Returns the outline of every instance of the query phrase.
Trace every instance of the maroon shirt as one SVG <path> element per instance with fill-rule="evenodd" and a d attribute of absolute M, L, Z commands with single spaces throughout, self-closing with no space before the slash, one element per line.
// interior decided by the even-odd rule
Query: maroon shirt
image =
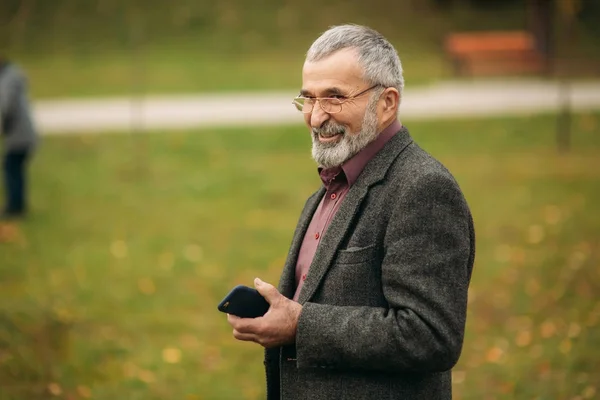
<path fill-rule="evenodd" d="M 292 300 L 297 301 L 315 254 L 322 237 L 350 188 L 354 183 L 366 165 L 403 126 L 396 120 L 379 134 L 378 137 L 340 167 L 325 169 L 319 168 L 319 175 L 326 189 L 326 192 L 315 212 L 307 230 L 300 249 L 296 266 L 296 291 Z"/>

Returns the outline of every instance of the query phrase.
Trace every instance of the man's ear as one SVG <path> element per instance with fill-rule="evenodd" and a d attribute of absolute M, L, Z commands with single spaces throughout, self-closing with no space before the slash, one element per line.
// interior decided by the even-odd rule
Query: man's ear
<path fill-rule="evenodd" d="M 397 114 L 399 106 L 400 100 L 400 94 L 396 88 L 389 87 L 385 89 L 381 96 L 382 102 L 382 118 L 386 119 Z"/>

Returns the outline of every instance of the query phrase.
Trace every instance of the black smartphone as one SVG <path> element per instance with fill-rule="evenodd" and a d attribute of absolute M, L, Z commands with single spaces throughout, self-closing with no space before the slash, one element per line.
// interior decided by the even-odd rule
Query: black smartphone
<path fill-rule="evenodd" d="M 256 289 L 242 285 L 238 285 L 232 289 L 230 293 L 222 300 L 218 306 L 219 311 L 244 318 L 254 318 L 262 316 L 267 312 L 270 306 L 269 304 Z"/>

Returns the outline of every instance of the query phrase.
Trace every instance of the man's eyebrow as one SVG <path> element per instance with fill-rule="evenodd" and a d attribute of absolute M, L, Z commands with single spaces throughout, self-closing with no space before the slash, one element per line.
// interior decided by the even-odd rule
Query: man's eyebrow
<path fill-rule="evenodd" d="M 336 87 L 332 87 L 327 89 L 326 88 L 325 92 L 327 96 L 337 95 L 338 96 L 346 96 L 346 91 L 345 91 L 340 88 Z"/>
<path fill-rule="evenodd" d="M 341 96 L 346 96 L 346 93 L 341 88 L 335 87 L 331 87 L 326 89 L 323 91 L 323 97 L 326 97 L 334 95 Z M 311 91 L 304 89 L 303 88 L 300 92 L 300 96 L 304 96 L 308 97 L 312 95 Z"/>

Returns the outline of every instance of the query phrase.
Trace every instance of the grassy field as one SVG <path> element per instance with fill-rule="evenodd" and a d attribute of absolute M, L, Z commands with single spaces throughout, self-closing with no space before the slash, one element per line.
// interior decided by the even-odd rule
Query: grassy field
<path fill-rule="evenodd" d="M 218 302 L 234 284 L 250 284 L 255 275 L 273 283 L 277 281 L 301 207 L 319 183 L 309 151 L 310 140 L 303 128 L 226 129 L 141 135 L 107 135 L 72 137 L 47 137 L 31 168 L 33 215 L 20 225 L 3 225 L 0 231 L 0 400 L 83 399 L 264 399 L 262 356 L 260 347 L 234 341 L 224 316 L 215 309 Z M 454 171 L 473 209 L 478 240 L 465 347 L 454 373 L 455 398 L 465 400 L 528 399 L 532 400 L 593 399 L 600 395 L 600 373 L 596 365 L 600 354 L 600 282 L 600 114 L 584 114 L 574 118 L 572 151 L 559 156 L 554 143 L 555 117 L 542 115 L 529 118 L 406 123 L 417 141 Z"/>

